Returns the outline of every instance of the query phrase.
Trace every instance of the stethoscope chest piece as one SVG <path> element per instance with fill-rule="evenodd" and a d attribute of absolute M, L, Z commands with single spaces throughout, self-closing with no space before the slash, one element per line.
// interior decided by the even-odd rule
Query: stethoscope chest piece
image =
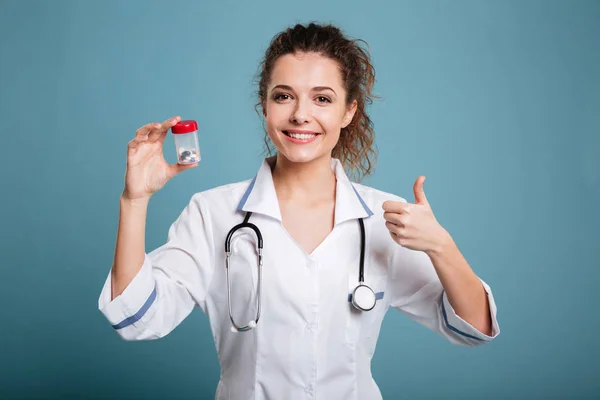
<path fill-rule="evenodd" d="M 372 310 L 375 306 L 376 302 L 376 296 L 372 289 L 368 286 L 361 283 L 355 288 L 351 299 L 353 306 L 362 311 L 368 311 Z"/>

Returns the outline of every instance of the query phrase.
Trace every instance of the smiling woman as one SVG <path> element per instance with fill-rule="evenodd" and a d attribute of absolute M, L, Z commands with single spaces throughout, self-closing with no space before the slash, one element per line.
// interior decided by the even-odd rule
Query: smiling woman
<path fill-rule="evenodd" d="M 284 54 L 276 62 L 271 73 L 271 83 L 267 87 L 268 96 L 264 101 L 264 114 L 269 137 L 278 151 L 278 158 L 284 157 L 290 162 L 310 162 L 318 158 L 329 158 L 339 141 L 341 130 L 346 128 L 355 114 L 357 102 L 353 99 L 350 104 L 346 104 L 346 91 L 340 78 L 336 62 L 317 53 Z M 328 82 L 333 86 L 318 86 L 324 82 Z M 277 84 L 283 81 L 287 84 Z"/>
<path fill-rule="evenodd" d="M 288 154 L 297 161 L 311 159 L 311 150 L 322 156 L 328 152 L 342 162 L 348 173 L 358 181 L 370 173 L 375 164 L 376 154 L 373 148 L 374 142 L 373 124 L 365 108 L 372 102 L 375 73 L 367 50 L 360 45 L 367 44 L 361 40 L 352 40 L 346 37 L 339 28 L 329 25 L 310 24 L 306 26 L 297 25 L 274 37 L 261 65 L 258 88 L 259 102 L 256 106 L 261 108 L 267 124 L 265 136 L 265 142 L 269 155 L 276 149 L 282 154 L 278 144 L 285 143 L 279 137 L 282 133 L 294 144 L 314 143 L 311 149 L 301 149 L 288 146 L 283 153 Z"/>
<path fill-rule="evenodd" d="M 446 231 L 435 218 L 423 191 L 423 176 L 414 184 L 415 205 L 402 198 L 351 181 L 345 171 L 361 177 L 371 172 L 374 160 L 372 123 L 364 107 L 371 101 L 374 72 L 367 52 L 333 26 L 312 24 L 291 27 L 274 37 L 262 63 L 258 92 L 268 143 L 277 154 L 264 160 L 254 178 L 197 193 L 169 230 L 168 242 L 148 254 L 144 249 L 145 220 L 149 197 L 175 174 L 198 165 L 176 166 L 166 164 L 161 150 L 166 132 L 178 122 L 179 117 L 141 127 L 129 145 L 125 188 L 123 192 L 114 264 L 100 296 L 99 307 L 120 336 L 128 340 L 156 339 L 171 333 L 197 306 L 208 315 L 222 369 L 216 399 L 283 399 L 313 397 L 325 399 L 381 399 L 381 393 L 370 372 L 371 361 L 384 315 L 392 307 L 456 344 L 474 346 L 489 342 L 499 334 L 494 300 L 489 286 L 475 275 Z M 250 321 L 244 326 L 234 321 Z"/>

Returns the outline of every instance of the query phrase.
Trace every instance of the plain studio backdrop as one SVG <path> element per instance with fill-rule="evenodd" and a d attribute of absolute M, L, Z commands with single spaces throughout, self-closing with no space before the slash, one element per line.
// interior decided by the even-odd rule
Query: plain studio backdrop
<path fill-rule="evenodd" d="M 199 166 L 176 177 L 151 199 L 147 223 L 146 251 L 165 243 L 169 227 L 195 192 L 253 177 L 262 160 L 262 126 L 255 109 L 257 66 L 273 35 L 297 22 L 331 22 L 369 43 L 377 75 L 375 91 L 381 98 L 370 107 L 380 156 L 375 172 L 364 183 L 414 201 L 412 186 L 418 175 L 426 175 L 425 191 L 438 220 L 452 235 L 476 273 L 493 287 L 502 334 L 489 345 L 476 348 L 456 347 L 392 309 L 387 313 L 371 368 L 385 398 L 588 398 L 600 395 L 599 295 L 600 183 L 600 1 L 326 1 L 32 1 L 0 1 L 1 216 L 0 221 L 0 398 L 213 398 L 219 376 L 219 365 L 207 318 L 197 309 L 173 332 L 159 341 L 130 343 L 120 339 L 98 309 L 97 299 L 112 262 L 128 143 L 139 126 L 175 115 L 198 121 L 202 160 Z M 167 161 L 177 160 L 171 132 L 164 143 Z"/>

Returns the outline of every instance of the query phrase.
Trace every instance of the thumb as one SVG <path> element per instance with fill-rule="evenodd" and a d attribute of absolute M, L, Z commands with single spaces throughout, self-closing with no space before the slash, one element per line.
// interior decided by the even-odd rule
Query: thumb
<path fill-rule="evenodd" d="M 189 169 L 194 168 L 198 166 L 198 162 L 191 164 L 181 164 L 177 163 L 169 165 L 168 172 L 168 178 L 170 179 L 182 172 Z"/>
<path fill-rule="evenodd" d="M 429 204 L 425 195 L 425 193 L 423 187 L 426 177 L 424 176 L 419 176 L 415 182 L 413 187 L 415 200 L 415 203 L 420 204 Z"/>

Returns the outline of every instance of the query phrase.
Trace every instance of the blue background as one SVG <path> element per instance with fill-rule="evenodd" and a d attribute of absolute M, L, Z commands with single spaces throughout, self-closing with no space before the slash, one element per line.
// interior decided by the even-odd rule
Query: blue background
<path fill-rule="evenodd" d="M 375 171 L 364 183 L 415 201 L 411 187 L 419 174 L 426 175 L 425 191 L 439 221 L 450 232 L 477 274 L 491 285 L 498 303 L 501 334 L 491 345 L 475 348 L 458 348 L 392 310 L 386 317 L 371 369 L 385 398 L 589 398 L 600 395 L 599 294 L 600 174 L 600 2 L 596 1 L 357 1 L 248 2 L 154 1 L 1 1 L 0 8 L 1 217 L 0 222 L 0 398 L 213 398 L 219 376 L 217 357 L 206 317 L 197 309 L 169 336 L 155 342 L 122 342 L 98 310 L 97 299 L 112 262 L 128 142 L 140 125 L 177 115 L 200 122 L 201 166 L 178 176 L 151 199 L 147 224 L 147 251 L 165 242 L 168 228 L 195 192 L 253 177 L 262 159 L 262 127 L 254 108 L 256 68 L 272 36 L 295 22 L 332 22 L 369 43 L 377 75 L 376 91 L 382 98 L 371 107 L 380 157 Z M 166 138 L 166 160 L 175 162 L 174 140 Z"/>

